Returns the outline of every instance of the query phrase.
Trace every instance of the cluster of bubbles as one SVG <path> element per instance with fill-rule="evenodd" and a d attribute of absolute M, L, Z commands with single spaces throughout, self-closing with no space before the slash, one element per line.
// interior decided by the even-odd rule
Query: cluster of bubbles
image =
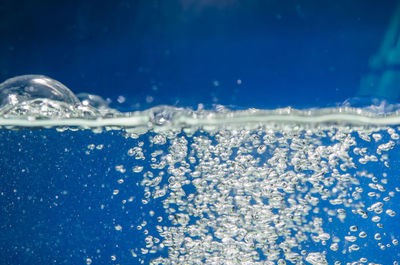
<path fill-rule="evenodd" d="M 146 238 L 142 249 L 133 251 L 135 257 L 151 254 L 155 255 L 165 248 L 169 253 L 152 259 L 151 264 L 311 264 L 315 265 L 332 264 L 379 264 L 379 255 L 371 253 L 388 249 L 398 253 L 398 234 L 385 224 L 395 221 L 397 216 L 394 209 L 388 207 L 400 189 L 387 184 L 395 177 L 388 175 L 385 170 L 389 168 L 389 154 L 399 140 L 399 133 L 395 128 L 383 126 L 368 126 L 276 124 L 271 123 L 248 129 L 223 127 L 185 132 L 179 129 L 146 134 L 137 140 L 137 145 L 127 150 L 127 155 L 136 160 L 136 165 L 130 170 L 119 164 L 114 169 L 121 174 L 142 175 L 141 184 L 144 190 L 143 204 L 156 203 L 162 204 L 166 218 L 150 214 L 146 223 L 156 223 L 157 233 L 151 235 L 146 228 Z M 397 265 L 396 254 L 392 263 Z"/>
<path fill-rule="evenodd" d="M 194 130 L 207 126 L 211 126 L 223 124 L 236 124 L 240 127 L 244 124 L 254 124 L 272 122 L 335 123 L 339 120 L 345 123 L 358 124 L 400 124 L 400 104 L 390 104 L 385 101 L 368 101 L 368 104 L 358 99 L 348 100 L 336 107 L 299 110 L 290 107 L 272 110 L 247 109 L 243 110 L 230 110 L 221 105 L 214 105 L 207 111 L 201 103 L 197 110 L 167 106 L 158 106 L 145 110 L 133 112 L 121 112 L 109 106 L 109 102 L 97 95 L 82 93 L 76 95 L 60 82 L 42 75 L 25 75 L 11 78 L 0 84 L 0 126 L 25 127 L 29 125 L 21 121 L 33 122 L 28 127 L 45 127 L 58 126 L 54 122 L 47 124 L 42 121 L 64 120 L 63 125 L 71 127 L 119 129 L 128 127 L 141 133 L 145 133 L 161 126 L 170 128 L 183 127 Z M 116 101 L 121 102 L 126 100 L 121 95 Z"/>
<path fill-rule="evenodd" d="M 141 113 L 148 118 L 133 126 L 108 127 L 112 129 L 124 129 L 126 137 L 134 138 L 137 144 L 125 152 L 135 163 L 132 169 L 118 163 L 114 170 L 125 176 L 132 174 L 139 178 L 144 194 L 140 202 L 144 205 L 162 205 L 163 213 L 151 211 L 137 228 L 146 235 L 142 248 L 131 249 L 131 254 L 144 264 L 144 255 L 153 255 L 151 264 L 261 264 L 265 265 L 304 264 L 320 265 L 329 264 L 379 264 L 378 255 L 370 256 L 371 252 L 390 249 L 399 254 L 399 233 L 387 227 L 398 215 L 391 205 L 392 199 L 397 196 L 400 189 L 388 184 L 395 178 L 386 172 L 390 167 L 389 153 L 399 142 L 399 130 L 384 123 L 399 123 L 397 112 L 392 120 L 349 107 L 321 110 L 298 111 L 289 108 L 267 112 L 254 110 L 232 112 L 220 106 L 212 111 L 194 111 L 162 106 Z M 85 94 L 76 96 L 60 83 L 43 76 L 23 76 L 6 81 L 0 85 L 0 114 L 2 118 L 29 117 L 34 119 L 81 118 L 133 117 L 133 114 L 121 114 L 109 108 L 106 102 L 97 96 Z M 103 145 L 88 145 L 88 154 L 95 150 L 101 150 Z M 124 233 L 124 227 L 116 222 L 115 229 L 118 233 Z M 154 224 L 154 234 L 143 227 Z M 124 177 L 118 177 L 117 183 L 124 187 Z M 393 255 L 392 264 L 398 264 L 397 255 Z M 111 196 L 118 196 L 120 190 L 116 189 Z M 333 122 L 339 117 L 349 119 Z M 119 257 L 112 255 L 111 260 L 116 261 Z M 91 264 L 89 257 L 86 264 Z"/>
<path fill-rule="evenodd" d="M 83 93 L 76 95 L 65 86 L 59 82 L 46 76 L 38 75 L 24 75 L 9 79 L 0 84 L 0 116 L 4 118 L 26 118 L 34 120 L 39 119 L 70 118 L 83 118 L 112 117 L 117 116 L 119 112 L 113 109 L 109 108 L 108 103 L 99 96 Z"/>

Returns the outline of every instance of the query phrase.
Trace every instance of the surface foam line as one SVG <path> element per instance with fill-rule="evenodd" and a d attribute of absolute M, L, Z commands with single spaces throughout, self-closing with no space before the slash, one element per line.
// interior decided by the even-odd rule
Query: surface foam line
<path fill-rule="evenodd" d="M 229 114 L 219 115 L 197 118 L 182 116 L 175 118 L 163 127 L 174 126 L 202 126 L 211 125 L 215 126 L 222 125 L 248 124 L 255 123 L 281 122 L 318 124 L 319 123 L 345 123 L 357 125 L 400 125 L 400 116 L 383 116 L 369 117 L 365 116 L 345 113 L 340 113 L 304 116 L 300 115 L 254 114 L 231 116 L 235 114 L 230 112 Z M 0 126 L 33 127 L 47 127 L 70 126 L 74 126 L 86 128 L 92 128 L 109 126 L 124 127 L 137 127 L 141 126 L 156 127 L 158 126 L 151 123 L 150 117 L 146 115 L 141 116 L 110 118 L 93 120 L 85 119 L 61 119 L 39 120 L 7 119 L 0 118 Z"/>

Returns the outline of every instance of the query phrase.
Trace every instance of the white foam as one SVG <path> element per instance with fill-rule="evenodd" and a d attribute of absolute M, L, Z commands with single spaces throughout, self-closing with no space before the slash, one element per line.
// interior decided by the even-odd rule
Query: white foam
<path fill-rule="evenodd" d="M 60 127 L 96 128 L 105 127 L 130 128 L 140 127 L 150 129 L 158 127 L 169 128 L 175 128 L 217 126 L 253 125 L 271 123 L 345 124 L 360 125 L 393 125 L 400 124 L 400 115 L 399 106 L 387 104 L 383 101 L 361 108 L 352 108 L 347 101 L 340 107 L 332 108 L 318 108 L 299 110 L 288 108 L 269 110 L 250 109 L 246 110 L 229 110 L 224 107 L 218 106 L 213 110 L 205 110 L 201 109 L 196 111 L 188 108 L 178 108 L 170 106 L 160 106 L 138 112 L 122 113 L 109 107 L 103 99 L 97 95 L 81 94 L 77 97 L 66 87 L 57 81 L 44 76 L 28 75 L 17 77 L 7 80 L 0 85 L 0 126 L 37 128 Z"/>
<path fill-rule="evenodd" d="M 224 113 L 216 113 L 211 111 L 206 114 L 199 115 L 195 112 L 181 109 L 176 109 L 173 118 L 168 120 L 164 124 L 160 124 L 154 121 L 153 116 L 152 109 L 146 111 L 129 114 L 120 117 L 104 118 L 100 117 L 96 118 L 67 118 L 45 119 L 37 119 L 34 117 L 22 117 L 0 118 L 0 126 L 27 127 L 50 127 L 69 126 L 85 128 L 93 128 L 109 126 L 124 128 L 140 127 L 144 126 L 150 128 L 163 126 L 168 127 L 176 127 L 180 128 L 190 126 L 216 126 L 237 125 L 275 123 L 299 123 L 322 124 L 330 123 L 337 124 L 370 125 L 395 125 L 400 124 L 400 115 L 373 115 L 357 114 L 356 111 L 344 111 L 340 109 L 329 109 L 329 114 L 327 109 L 322 109 L 314 112 L 296 110 L 297 114 L 287 114 L 277 113 L 278 111 L 253 110 L 249 111 L 232 111 Z"/>

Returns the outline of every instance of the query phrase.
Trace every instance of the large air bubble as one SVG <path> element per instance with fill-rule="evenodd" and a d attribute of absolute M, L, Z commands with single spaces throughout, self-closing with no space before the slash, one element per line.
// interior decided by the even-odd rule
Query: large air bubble
<path fill-rule="evenodd" d="M 0 84 L 0 107 L 3 107 L 7 105 L 16 105 L 23 102 L 40 98 L 41 99 L 46 99 L 58 101 L 73 105 L 76 105 L 80 103 L 78 98 L 65 86 L 61 83 L 48 77 L 41 75 L 24 75 L 11 78 Z"/>
<path fill-rule="evenodd" d="M 82 117 L 92 116 L 93 112 L 83 109 L 79 100 L 68 88 L 59 82 L 48 77 L 40 75 L 24 75 L 8 79 L 0 85 L 0 115 L 4 118 L 25 118 L 29 120 L 60 119 Z"/>

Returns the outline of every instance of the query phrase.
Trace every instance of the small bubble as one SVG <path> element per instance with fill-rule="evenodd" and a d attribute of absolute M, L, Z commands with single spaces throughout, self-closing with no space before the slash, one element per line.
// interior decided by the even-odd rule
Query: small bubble
<path fill-rule="evenodd" d="M 266 150 L 266 146 L 264 145 L 260 145 L 257 149 L 257 153 L 259 154 L 263 154 Z"/>
<path fill-rule="evenodd" d="M 155 144 L 162 145 L 166 143 L 166 137 L 160 134 L 159 134 L 155 136 L 154 137 L 152 140 L 153 143 Z"/>
<path fill-rule="evenodd" d="M 359 233 L 359 237 L 361 238 L 365 238 L 367 235 L 367 233 L 363 231 Z"/>
<path fill-rule="evenodd" d="M 330 248 L 332 251 L 336 251 L 340 248 L 339 247 L 338 243 L 334 243 L 332 244 L 331 244 Z"/>
<path fill-rule="evenodd" d="M 350 231 L 354 232 L 358 230 L 358 227 L 354 225 L 350 227 Z"/>
<path fill-rule="evenodd" d="M 357 237 L 353 236 L 345 236 L 345 240 L 350 241 L 348 242 L 353 242 L 357 240 Z"/>
<path fill-rule="evenodd" d="M 93 150 L 94 150 L 95 146 L 94 144 L 91 144 L 87 146 L 88 149 Z"/>
<path fill-rule="evenodd" d="M 150 104 L 151 103 L 155 100 L 154 99 L 152 96 L 146 96 L 146 103 Z"/>
<path fill-rule="evenodd" d="M 144 167 L 142 166 L 134 166 L 132 169 L 132 170 L 134 173 L 138 173 L 142 172 L 142 171 Z"/>
<path fill-rule="evenodd" d="M 387 211 L 386 209 L 386 214 L 392 217 L 394 217 L 396 215 L 395 211 L 394 211 L 390 209 L 388 209 Z"/>
<path fill-rule="evenodd" d="M 117 102 L 121 104 L 125 102 L 126 100 L 126 98 L 124 96 L 120 95 L 119 97 L 118 95 Z"/>
<path fill-rule="evenodd" d="M 350 251 L 358 251 L 360 248 L 358 245 L 354 244 L 352 244 L 349 248 Z"/>
<path fill-rule="evenodd" d="M 379 222 L 381 218 L 378 216 L 373 216 L 372 219 L 373 222 Z"/>
<path fill-rule="evenodd" d="M 104 145 L 102 144 L 100 144 L 96 146 L 96 149 L 99 150 L 103 149 Z"/>
<path fill-rule="evenodd" d="M 125 173 L 126 171 L 126 170 L 123 165 L 117 165 L 116 167 L 115 165 L 115 170 L 121 173 Z"/>

